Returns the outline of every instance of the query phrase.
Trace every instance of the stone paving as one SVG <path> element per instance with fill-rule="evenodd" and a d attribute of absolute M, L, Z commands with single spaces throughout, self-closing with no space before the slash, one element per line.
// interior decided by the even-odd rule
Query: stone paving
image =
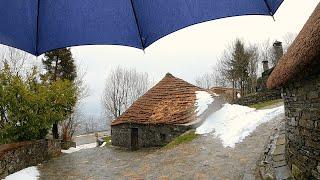
<path fill-rule="evenodd" d="M 235 148 L 224 148 L 220 140 L 210 135 L 205 136 L 201 136 L 189 143 L 183 144 L 171 149 L 153 149 L 131 152 L 112 147 L 107 147 L 88 149 L 70 154 L 66 154 L 58 158 L 53 159 L 39 166 L 41 176 L 40 179 L 121 179 L 214 179 L 243 179 L 247 180 L 256 179 L 256 164 L 265 145 L 269 142 L 269 138 L 277 127 L 282 118 L 280 117 L 260 126 L 241 143 L 237 144 Z"/>
<path fill-rule="evenodd" d="M 270 143 L 268 143 L 262 156 L 259 162 L 258 169 L 260 175 L 262 179 L 273 179 L 282 180 L 293 179 L 285 158 L 285 142 L 286 144 L 285 135 L 285 125 L 284 118 L 280 123 L 280 125 L 270 139 Z"/>

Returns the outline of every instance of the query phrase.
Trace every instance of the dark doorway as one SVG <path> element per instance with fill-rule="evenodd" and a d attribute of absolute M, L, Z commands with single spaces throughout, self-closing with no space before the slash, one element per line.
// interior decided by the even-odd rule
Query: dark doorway
<path fill-rule="evenodd" d="M 131 131 L 131 150 L 137 150 L 138 148 L 138 128 L 132 128 Z"/>

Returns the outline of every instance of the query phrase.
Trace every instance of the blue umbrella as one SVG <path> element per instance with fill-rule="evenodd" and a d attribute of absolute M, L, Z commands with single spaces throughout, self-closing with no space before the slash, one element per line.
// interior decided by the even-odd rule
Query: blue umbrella
<path fill-rule="evenodd" d="M 0 0 L 0 43 L 21 49 L 37 56 L 45 52 L 60 48 L 81 45 L 98 45 L 102 44 L 131 46 L 137 48 L 144 49 L 159 39 L 171 33 L 188 26 L 202 22 L 227 17 L 245 15 L 266 15 L 273 16 L 283 1 L 284 0 Z"/>

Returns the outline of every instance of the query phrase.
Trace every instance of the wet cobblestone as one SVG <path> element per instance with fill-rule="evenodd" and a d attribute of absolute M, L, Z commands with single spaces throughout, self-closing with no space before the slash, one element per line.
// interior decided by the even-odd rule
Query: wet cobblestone
<path fill-rule="evenodd" d="M 64 155 L 58 158 L 49 161 L 39 166 L 41 179 L 64 179 L 68 180 L 79 179 L 95 179 L 99 180 L 112 179 L 198 179 L 252 179 L 255 175 L 255 167 L 261 153 L 269 140 L 269 136 L 272 134 L 278 123 L 279 119 L 275 119 L 260 126 L 249 136 L 241 143 L 237 144 L 235 148 L 224 148 L 220 140 L 210 135 L 200 137 L 189 143 L 180 145 L 171 149 L 161 149 L 143 150 L 131 152 L 112 147 L 95 148 Z"/>

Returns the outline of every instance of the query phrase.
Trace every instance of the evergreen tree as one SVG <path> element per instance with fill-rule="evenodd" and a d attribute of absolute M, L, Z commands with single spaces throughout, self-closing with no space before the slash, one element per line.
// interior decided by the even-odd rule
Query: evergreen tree
<path fill-rule="evenodd" d="M 70 48 L 62 48 L 64 49 L 60 49 L 46 53 L 45 54 L 45 59 L 42 60 L 44 67 L 47 71 L 44 77 L 48 79 L 49 81 L 54 82 L 58 80 L 67 80 L 73 83 L 74 82 L 77 75 L 76 68 L 72 54 Z M 52 132 L 54 138 L 57 139 L 59 138 L 58 127 L 58 122 L 53 123 Z M 72 113 L 72 109 L 68 109 L 66 114 L 70 114 Z"/>
<path fill-rule="evenodd" d="M 46 74 L 50 81 L 55 81 L 59 79 L 64 80 L 68 80 L 72 82 L 75 80 L 77 74 L 76 72 L 76 68 L 72 54 L 70 48 L 64 48 L 62 49 L 61 49 L 45 53 L 45 59 L 42 60 L 44 67 L 47 71 L 47 73 Z"/>
<path fill-rule="evenodd" d="M 242 95 L 244 95 L 245 88 L 249 77 L 248 67 L 249 65 L 250 56 L 249 52 L 245 49 L 244 43 L 238 39 L 237 39 L 234 46 L 234 52 L 232 53 L 233 61 L 234 65 L 233 65 L 236 77 L 237 77 L 239 83 L 241 94 Z"/>
<path fill-rule="evenodd" d="M 247 48 L 241 40 L 237 39 L 231 48 L 225 51 L 224 55 L 221 61 L 222 63 L 222 75 L 228 80 L 232 83 L 232 88 L 239 88 L 241 92 L 241 95 L 245 95 L 247 93 L 251 91 L 253 83 L 256 78 L 256 71 L 257 53 L 257 49 L 253 47 Z M 233 98 L 235 98 L 235 94 L 233 92 Z"/>

